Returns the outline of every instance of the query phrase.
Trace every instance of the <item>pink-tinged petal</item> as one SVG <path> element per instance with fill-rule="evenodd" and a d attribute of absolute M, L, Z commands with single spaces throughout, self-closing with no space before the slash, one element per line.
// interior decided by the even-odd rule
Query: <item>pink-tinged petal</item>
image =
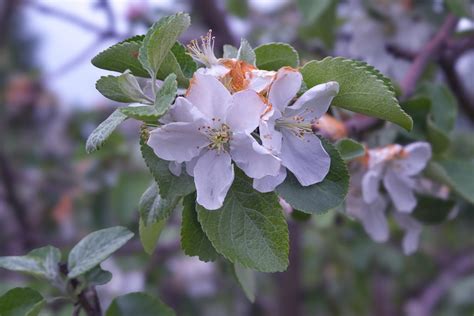
<path fill-rule="evenodd" d="M 172 161 L 169 164 L 169 169 L 172 174 L 179 177 L 181 175 L 182 171 L 182 163 L 179 163 Z"/>
<path fill-rule="evenodd" d="M 413 188 L 414 186 L 413 179 L 407 177 L 396 173 L 396 171 L 391 169 L 386 172 L 383 178 L 383 182 L 386 189 L 395 207 L 399 212 L 406 213 L 411 213 L 417 204 L 417 200 L 414 193 Z"/>
<path fill-rule="evenodd" d="M 196 72 L 196 73 L 204 75 L 209 75 L 214 77 L 221 78 L 223 77 L 230 72 L 230 69 L 220 64 L 215 64 L 217 65 L 213 65 L 210 67 L 205 67 L 199 68 Z"/>
<path fill-rule="evenodd" d="M 422 225 L 412 217 L 408 215 L 395 212 L 393 215 L 395 219 L 401 228 L 406 231 L 402 242 L 403 250 L 405 255 L 410 255 L 414 253 L 418 249 L 420 236 L 422 231 Z"/>
<path fill-rule="evenodd" d="M 266 89 L 271 83 L 276 74 L 276 72 L 275 71 L 271 71 L 261 70 L 256 69 L 249 72 L 247 78 L 249 81 L 248 87 L 246 88 L 253 90 L 257 92 L 260 92 Z"/>
<path fill-rule="evenodd" d="M 273 153 L 279 154 L 281 150 L 282 138 L 282 134 L 275 129 L 275 120 L 281 116 L 280 112 L 274 112 L 269 118 L 260 120 L 259 128 L 260 138 L 264 147 L 268 149 Z"/>
<path fill-rule="evenodd" d="M 366 232 L 371 238 L 373 240 L 377 242 L 386 242 L 389 237 L 389 229 L 385 211 L 387 206 L 387 202 L 383 197 L 379 196 L 370 204 L 364 202 L 364 200 L 359 196 L 352 194 L 348 194 L 346 202 L 346 209 L 349 215 L 353 216 L 361 222 Z"/>
<path fill-rule="evenodd" d="M 151 132 L 147 143 L 154 151 L 157 156 L 165 160 L 175 161 L 179 163 L 190 160 L 201 152 L 202 148 L 206 147 L 210 143 L 208 138 L 197 129 L 203 124 L 199 122 L 186 123 L 180 122 L 168 124 L 156 129 Z"/>
<path fill-rule="evenodd" d="M 199 158 L 199 156 L 197 156 L 195 157 L 189 161 L 186 161 L 185 164 L 187 174 L 193 177 L 194 175 L 194 169 L 197 162 Z"/>
<path fill-rule="evenodd" d="M 234 132 L 238 132 L 251 133 L 257 128 L 260 121 L 260 117 L 266 109 L 266 105 L 256 92 L 251 90 L 246 90 L 235 93 L 232 97 L 226 116 L 226 122 Z"/>
<path fill-rule="evenodd" d="M 253 180 L 253 187 L 258 191 L 264 193 L 271 192 L 275 190 L 277 186 L 279 186 L 285 179 L 287 175 L 287 173 L 286 168 L 282 166 L 279 171 L 279 173 L 275 176 L 266 176 L 262 178 Z"/>
<path fill-rule="evenodd" d="M 182 97 L 178 97 L 173 105 L 165 116 L 166 123 L 171 122 L 193 122 L 204 118 L 203 114 L 191 103 L 186 99 Z"/>
<path fill-rule="evenodd" d="M 296 70 L 288 67 L 284 67 L 278 71 L 274 80 L 270 87 L 268 98 L 272 106 L 282 112 L 286 106 L 288 106 L 289 102 L 294 98 L 301 87 L 302 81 L 302 75 Z"/>
<path fill-rule="evenodd" d="M 404 148 L 406 155 L 407 156 L 393 161 L 394 168 L 399 172 L 404 175 L 411 176 L 418 174 L 425 168 L 432 155 L 432 152 L 430 144 L 425 142 L 416 142 L 409 145 Z"/>
<path fill-rule="evenodd" d="M 224 119 L 225 117 L 231 96 L 229 91 L 225 87 L 219 80 L 212 76 L 196 73 L 191 81 L 187 92 L 186 97 L 195 107 L 209 119 L 216 118 Z"/>
<path fill-rule="evenodd" d="M 283 165 L 287 167 L 297 178 L 301 185 L 308 186 L 322 181 L 326 176 L 330 167 L 330 157 L 324 148 L 319 138 L 313 134 L 307 133 L 296 136 L 293 132 L 286 129 L 282 129 L 283 138 L 280 158 L 281 158 Z"/>
<path fill-rule="evenodd" d="M 370 204 L 377 199 L 380 195 L 380 190 L 379 192 L 381 179 L 382 177 L 381 168 L 373 168 L 366 172 L 363 177 L 361 185 L 362 189 L 362 195 L 365 202 Z"/>
<path fill-rule="evenodd" d="M 232 164 L 230 155 L 225 152 L 218 153 L 216 150 L 207 150 L 198 160 L 194 169 L 194 178 L 197 194 L 197 203 L 209 210 L 215 210 L 221 208 L 225 199 L 227 193 L 234 179 L 234 169 Z"/>
<path fill-rule="evenodd" d="M 276 176 L 280 170 L 281 164 L 280 159 L 274 156 L 269 150 L 262 146 L 250 135 L 242 133 L 233 134 L 230 144 L 230 151 L 232 158 L 240 169 L 241 168 L 246 174 L 248 176 L 252 178 L 261 178 L 267 176 Z"/>
<path fill-rule="evenodd" d="M 333 81 L 317 85 L 313 87 L 300 96 L 296 102 L 284 112 L 284 116 L 292 116 L 299 115 L 307 120 L 311 120 L 319 118 L 326 113 L 333 99 L 339 91 L 339 84 Z"/>

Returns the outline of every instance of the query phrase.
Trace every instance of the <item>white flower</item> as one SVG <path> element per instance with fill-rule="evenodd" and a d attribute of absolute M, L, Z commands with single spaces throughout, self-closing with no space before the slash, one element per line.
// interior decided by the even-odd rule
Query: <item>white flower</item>
<path fill-rule="evenodd" d="M 187 46 L 189 51 L 192 58 L 201 63 L 206 67 L 204 68 L 199 68 L 196 73 L 211 75 L 217 77 L 221 77 L 225 75 L 229 72 L 229 69 L 225 66 L 221 64 L 219 59 L 217 59 L 214 53 L 214 38 L 210 29 L 205 36 L 201 36 L 201 44 L 196 40 L 191 41 L 191 43 Z"/>
<path fill-rule="evenodd" d="M 268 175 L 277 175 L 281 162 L 267 149 L 259 144 L 250 134 L 257 128 L 261 115 L 267 107 L 255 91 L 249 90 L 242 91 L 231 95 L 221 82 L 211 76 L 195 74 L 185 98 L 179 96 L 164 121 L 167 123 L 151 132 L 148 144 L 159 158 L 179 163 L 186 162 L 186 171 L 194 177 L 197 193 L 197 202 L 206 208 L 211 210 L 220 208 L 223 204 L 226 195 L 234 179 L 234 171 L 231 159 L 251 178 L 261 178 Z"/>
<path fill-rule="evenodd" d="M 414 176 L 418 175 L 426 166 L 431 156 L 431 146 L 425 142 L 416 142 L 405 147 L 395 144 L 379 149 L 368 150 L 368 170 L 365 174 L 362 180 L 362 194 L 365 202 L 369 204 L 374 202 L 379 195 L 380 182 L 382 181 L 397 211 L 404 213 L 411 213 L 416 206 L 417 202 L 414 192 L 415 183 Z"/>
<path fill-rule="evenodd" d="M 303 186 L 308 186 L 322 181 L 328 173 L 330 165 L 330 158 L 319 139 L 312 130 L 311 124 L 326 112 L 332 100 L 339 90 L 338 82 L 330 82 L 315 86 L 307 91 L 290 106 L 291 102 L 295 97 L 301 86 L 303 76 L 296 70 L 285 66 L 278 71 L 268 90 L 269 111 L 262 117 L 259 128 L 262 144 L 280 158 L 282 162 L 282 168 L 277 176 L 270 176 L 254 180 L 254 188 L 262 192 L 270 192 L 283 182 L 286 177 L 286 169 L 289 169 Z"/>

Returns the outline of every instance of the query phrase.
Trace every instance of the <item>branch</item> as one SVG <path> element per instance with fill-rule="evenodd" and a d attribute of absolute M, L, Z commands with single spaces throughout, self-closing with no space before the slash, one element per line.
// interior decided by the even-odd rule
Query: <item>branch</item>
<path fill-rule="evenodd" d="M 444 296 L 444 295 L 458 279 L 474 270 L 474 253 L 470 252 L 468 254 L 458 258 L 452 264 L 448 265 L 436 279 L 431 282 L 419 296 L 419 297 L 408 301 L 405 305 L 406 316 L 431 316 L 433 310 Z"/>

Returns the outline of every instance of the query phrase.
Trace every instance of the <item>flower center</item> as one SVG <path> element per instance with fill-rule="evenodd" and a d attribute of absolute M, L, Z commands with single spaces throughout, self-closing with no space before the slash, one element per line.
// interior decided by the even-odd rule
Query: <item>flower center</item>
<path fill-rule="evenodd" d="M 275 123 L 275 127 L 278 129 L 285 128 L 292 132 L 295 136 L 303 138 L 306 133 L 313 133 L 313 131 L 310 123 L 306 123 L 304 118 L 301 116 L 296 115 L 296 116 L 285 118 L 281 118 L 276 120 Z"/>
<path fill-rule="evenodd" d="M 214 38 L 212 35 L 212 30 L 209 30 L 205 36 L 201 36 L 201 44 L 196 40 L 192 40 L 189 45 L 187 45 L 190 54 L 196 61 L 200 62 L 209 68 L 213 65 L 217 65 L 218 61 L 214 54 Z"/>
<path fill-rule="evenodd" d="M 232 135 L 232 133 L 229 126 L 225 124 L 221 124 L 218 128 L 213 128 L 210 126 L 204 126 L 199 129 L 204 132 L 207 136 L 210 142 L 211 142 L 208 146 L 209 149 L 213 149 L 219 151 L 225 151 L 227 146 L 228 145 Z"/>

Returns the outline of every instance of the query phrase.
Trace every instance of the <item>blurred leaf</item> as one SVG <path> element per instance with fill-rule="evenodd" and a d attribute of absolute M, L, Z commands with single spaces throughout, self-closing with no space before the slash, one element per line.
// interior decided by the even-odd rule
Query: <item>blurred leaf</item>
<path fill-rule="evenodd" d="M 0 257 L 0 267 L 8 270 L 26 273 L 41 277 L 51 281 L 56 279 L 59 274 L 58 266 L 61 259 L 61 253 L 59 249 L 51 246 L 44 247 L 33 250 L 24 256 L 12 256 Z"/>
<path fill-rule="evenodd" d="M 449 147 L 450 141 L 449 135 L 443 130 L 436 125 L 431 118 L 432 117 L 428 117 L 427 120 L 427 138 L 431 144 L 434 153 L 441 153 L 443 152 Z"/>
<path fill-rule="evenodd" d="M 304 22 L 306 24 L 312 24 L 320 18 L 329 8 L 333 1 L 334 0 L 321 0 L 317 1 L 309 0 L 297 0 L 297 4 L 299 10 L 303 16 Z"/>
<path fill-rule="evenodd" d="M 183 197 L 195 191 L 193 178 L 189 176 L 185 171 L 178 177 L 172 174 L 169 169 L 169 162 L 158 158 L 150 147 L 141 140 L 141 152 L 146 164 L 158 185 L 161 197 L 170 201 L 172 201 L 176 198 Z"/>
<path fill-rule="evenodd" d="M 348 191 L 349 183 L 349 175 L 346 164 L 335 147 L 326 140 L 322 139 L 323 146 L 331 157 L 331 165 L 327 176 L 322 182 L 309 186 L 302 186 L 298 181 L 294 175 L 289 172 L 287 177 L 283 183 L 277 187 L 276 192 L 294 208 L 300 211 L 312 214 L 321 214 L 339 205 L 343 202 Z"/>
<path fill-rule="evenodd" d="M 256 278 L 254 270 L 247 269 L 243 267 L 240 264 L 236 263 L 234 265 L 234 270 L 236 278 L 244 292 L 247 298 L 253 303 L 255 302 L 256 290 Z"/>
<path fill-rule="evenodd" d="M 474 205 L 474 161 L 469 161 L 453 159 L 442 159 L 435 161 L 431 161 L 428 165 L 426 172 L 430 177 L 448 186 L 449 187 L 460 196 Z"/>
<path fill-rule="evenodd" d="M 96 88 L 102 95 L 111 100 L 119 102 L 128 103 L 137 102 L 137 101 L 125 93 L 123 91 L 120 86 L 119 77 L 115 76 L 102 76 L 96 83 Z"/>
<path fill-rule="evenodd" d="M 455 202 L 451 200 L 445 200 L 437 198 L 430 196 L 422 196 L 418 195 L 417 198 L 417 205 L 415 209 L 412 213 L 413 217 L 425 224 L 438 224 L 446 220 L 449 214 L 452 210 L 455 204 Z"/>
<path fill-rule="evenodd" d="M 227 10 L 232 14 L 241 18 L 245 18 L 248 14 L 249 13 L 249 9 L 248 0 L 226 0 L 227 6 Z"/>
<path fill-rule="evenodd" d="M 295 208 L 291 213 L 291 218 L 297 221 L 304 222 L 309 221 L 311 218 L 311 214 L 310 214 L 296 210 Z"/>
<path fill-rule="evenodd" d="M 427 97 L 431 102 L 431 111 L 433 123 L 445 132 L 450 132 L 454 127 L 457 114 L 457 102 L 454 96 L 446 86 L 440 84 L 424 82 L 417 91 L 417 96 Z"/>
<path fill-rule="evenodd" d="M 300 29 L 300 33 L 303 38 L 319 38 L 327 48 L 332 48 L 334 45 L 336 37 L 337 13 L 338 0 L 325 0 L 321 1 L 299 0 L 300 5 L 305 2 L 305 6 L 310 6 L 311 8 L 306 9 L 303 7 L 299 10 L 303 11 L 307 11 L 306 16 L 307 16 L 306 21 Z M 304 12 L 302 16 L 305 16 Z"/>
<path fill-rule="evenodd" d="M 46 302 L 43 298 L 40 293 L 30 288 L 15 288 L 10 290 L 2 296 L 0 298 L 0 316 L 37 316 L 40 312 Z"/>
<path fill-rule="evenodd" d="M 142 218 L 144 225 L 147 226 L 160 221 L 167 219 L 175 208 L 181 198 L 179 196 L 172 200 L 168 200 L 161 197 L 159 193 L 159 189 L 156 183 L 153 183 L 143 194 L 140 200 L 139 205 L 140 218 Z"/>
<path fill-rule="evenodd" d="M 451 136 L 450 147 L 448 150 L 447 155 L 448 157 L 452 157 L 457 159 L 468 160 L 474 161 L 474 132 L 468 132 L 454 131 Z"/>
<path fill-rule="evenodd" d="M 299 64 L 299 56 L 296 50 L 291 46 L 287 44 L 283 43 L 270 43 L 259 46 L 255 49 L 256 61 L 256 65 L 258 69 L 269 70 L 277 70 L 282 67 L 287 66 L 297 68 Z"/>
<path fill-rule="evenodd" d="M 250 45 L 247 40 L 242 38 L 241 40 L 241 44 L 238 50 L 236 59 L 244 61 L 247 63 L 255 66 L 256 60 L 256 56 L 254 51 Z"/>
<path fill-rule="evenodd" d="M 463 17 L 474 18 L 473 6 L 472 1 L 468 0 L 445 0 L 445 2 L 449 10 L 454 14 L 460 17 Z"/>
<path fill-rule="evenodd" d="M 118 108 L 113 113 L 96 128 L 91 134 L 87 140 L 86 145 L 86 152 L 91 153 L 99 149 L 111 134 L 121 123 L 127 119 L 127 116 L 122 113 Z"/>
<path fill-rule="evenodd" d="M 135 292 L 137 293 L 131 293 L 118 297 L 114 299 L 106 312 L 105 316 L 128 316 L 132 315 L 141 316 L 172 316 L 176 313 L 170 308 L 164 304 L 158 299 L 154 298 L 149 295 L 145 293 Z"/>
<path fill-rule="evenodd" d="M 165 17 L 156 22 L 148 31 L 143 41 L 143 43 L 140 49 L 138 58 L 143 67 L 147 70 L 151 77 L 156 76 L 161 65 L 180 35 L 190 26 L 190 16 L 184 13 L 177 13 L 177 14 Z"/>
<path fill-rule="evenodd" d="M 305 82 L 309 88 L 319 84 L 331 81 L 337 81 L 340 86 L 340 90 L 337 96 L 333 100 L 332 105 L 337 106 L 356 112 L 390 121 L 403 127 L 407 130 L 411 130 L 413 123 L 411 117 L 404 112 L 399 105 L 393 90 L 393 86 L 389 85 L 386 81 L 381 79 L 381 74 L 372 67 L 361 63 L 339 57 L 328 57 L 320 61 L 312 61 L 304 65 L 301 71 Z"/>
<path fill-rule="evenodd" d="M 411 116 L 414 121 L 413 128 L 410 132 L 402 131 L 406 135 L 417 140 L 426 140 L 427 118 L 430 112 L 431 106 L 431 102 L 429 98 L 425 97 L 421 97 L 417 96 L 402 103 L 402 108 L 407 114 Z"/>
<path fill-rule="evenodd" d="M 78 244 L 74 246 L 69 255 L 68 260 L 68 278 L 74 278 L 92 269 L 98 265 L 132 238 L 134 234 L 124 227 L 120 227 L 118 226 L 97 231 L 90 234 L 83 238 Z"/>
<path fill-rule="evenodd" d="M 289 241 L 287 224 L 277 197 L 274 193 L 259 193 L 253 189 L 251 179 L 247 178 L 241 171 L 237 169 L 234 181 L 226 197 L 223 207 L 217 210 L 210 211 L 197 204 L 198 219 L 204 231 L 216 250 L 233 263 L 238 263 L 245 267 L 264 272 L 271 272 L 284 271 L 288 265 L 288 255 Z"/>
<path fill-rule="evenodd" d="M 84 274 L 85 282 L 86 280 L 87 285 L 92 286 L 102 285 L 106 284 L 111 281 L 112 277 L 112 273 L 109 272 L 104 270 L 98 265 Z"/>
<path fill-rule="evenodd" d="M 231 45 L 225 44 L 223 47 L 223 58 L 229 59 L 232 58 L 237 58 L 238 50 L 237 48 Z"/>
<path fill-rule="evenodd" d="M 365 146 L 360 143 L 352 139 L 346 138 L 340 140 L 336 142 L 335 146 L 336 148 L 339 152 L 342 158 L 347 161 L 348 160 L 352 160 L 356 158 L 361 157 L 365 155 Z"/>
<path fill-rule="evenodd" d="M 207 262 L 217 260 L 218 254 L 202 229 L 197 217 L 196 206 L 196 194 L 189 194 L 184 198 L 183 205 L 184 206 L 182 215 L 181 236 L 181 246 L 185 254 L 189 256 L 198 256 L 201 261 Z"/>
<path fill-rule="evenodd" d="M 140 218 L 139 223 L 139 230 L 140 240 L 143 247 L 145 251 L 148 255 L 152 255 L 155 250 L 158 241 L 162 231 L 166 223 L 166 218 L 160 221 L 156 221 L 147 225 L 146 226 L 142 218 Z"/>
<path fill-rule="evenodd" d="M 177 41 L 171 49 L 171 51 L 175 57 L 179 65 L 184 76 L 188 78 L 192 77 L 194 73 L 197 69 L 197 65 L 195 61 L 193 59 L 187 52 L 186 48 L 180 43 L 178 42 Z"/>

